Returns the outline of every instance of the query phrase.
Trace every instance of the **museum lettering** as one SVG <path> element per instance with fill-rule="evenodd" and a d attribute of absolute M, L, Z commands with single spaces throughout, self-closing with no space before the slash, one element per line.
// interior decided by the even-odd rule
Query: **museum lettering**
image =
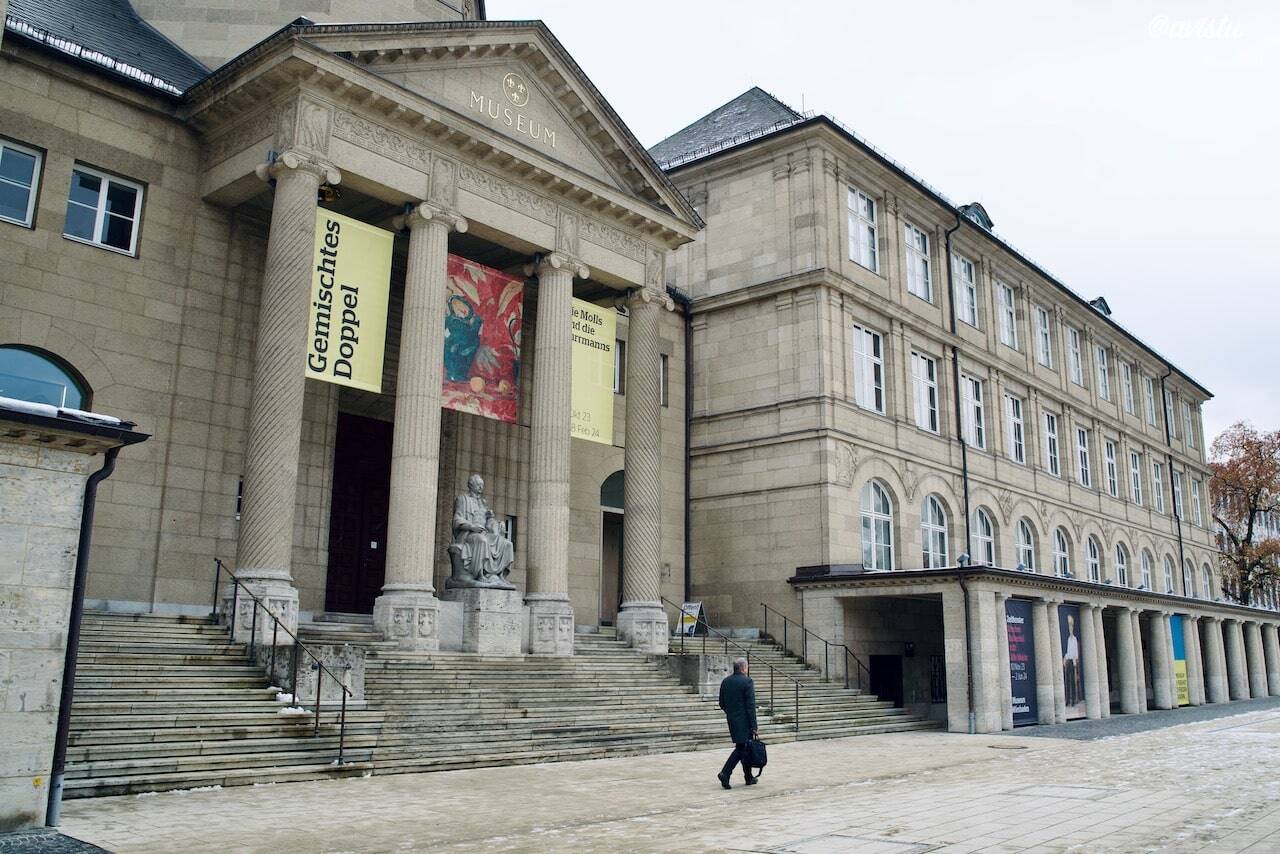
<path fill-rule="evenodd" d="M 515 130 L 518 134 L 527 136 L 556 148 L 556 133 L 536 120 L 508 106 L 504 106 L 494 99 L 471 90 L 471 106 L 480 112 Z"/>

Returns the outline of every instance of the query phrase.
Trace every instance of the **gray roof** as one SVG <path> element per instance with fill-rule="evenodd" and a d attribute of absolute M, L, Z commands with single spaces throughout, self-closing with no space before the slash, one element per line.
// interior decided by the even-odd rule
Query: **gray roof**
<path fill-rule="evenodd" d="M 652 157 L 666 168 L 688 159 L 792 124 L 804 118 L 801 114 L 758 87 L 754 87 L 653 146 L 649 151 Z"/>
<path fill-rule="evenodd" d="M 138 16 L 127 0 L 9 0 L 6 16 L 6 28 L 13 33 L 153 89 L 176 95 L 207 75 L 209 69 Z"/>

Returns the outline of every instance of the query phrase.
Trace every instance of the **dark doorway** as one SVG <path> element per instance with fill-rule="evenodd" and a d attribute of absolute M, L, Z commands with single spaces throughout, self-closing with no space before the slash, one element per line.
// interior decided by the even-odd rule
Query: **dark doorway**
<path fill-rule="evenodd" d="M 623 565 L 623 514 L 603 510 L 601 553 L 601 610 L 600 619 L 601 625 L 614 625 L 621 602 Z"/>
<path fill-rule="evenodd" d="M 330 522 L 329 553 L 325 607 L 328 612 L 372 613 L 374 601 L 384 583 L 393 424 L 356 415 L 339 414 L 336 433 Z"/>
<path fill-rule="evenodd" d="M 895 707 L 900 708 L 904 706 L 903 663 L 902 656 L 894 655 L 870 655 L 870 692 L 883 700 L 892 701 Z"/>

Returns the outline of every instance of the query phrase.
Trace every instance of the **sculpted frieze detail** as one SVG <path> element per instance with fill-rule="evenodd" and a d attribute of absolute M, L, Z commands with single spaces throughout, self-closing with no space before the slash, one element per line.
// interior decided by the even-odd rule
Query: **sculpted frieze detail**
<path fill-rule="evenodd" d="M 208 142 L 205 149 L 206 155 L 206 168 L 218 164 L 255 143 L 273 135 L 276 131 L 280 120 L 278 110 L 274 108 L 267 108 L 236 124 Z"/>
<path fill-rule="evenodd" d="M 490 173 L 467 164 L 459 164 L 458 173 L 458 186 L 469 190 L 506 206 L 523 212 L 548 224 L 558 224 L 558 207 L 554 202 L 527 189 L 510 183 Z"/>
<path fill-rule="evenodd" d="M 344 111 L 337 111 L 334 116 L 333 135 L 339 138 L 359 145 L 410 167 L 429 172 L 431 165 L 431 153 L 428 148 L 399 133 L 374 122 Z"/>
<path fill-rule="evenodd" d="M 617 252 L 636 261 L 642 262 L 646 261 L 646 246 L 644 242 L 618 229 L 596 220 L 588 218 L 584 220 L 581 230 L 582 237 L 597 245 Z"/>

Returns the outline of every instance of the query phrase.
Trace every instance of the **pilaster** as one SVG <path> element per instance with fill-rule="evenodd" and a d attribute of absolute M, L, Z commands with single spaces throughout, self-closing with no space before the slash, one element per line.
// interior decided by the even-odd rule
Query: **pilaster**
<path fill-rule="evenodd" d="M 1010 666 L 1006 601 L 1008 597 L 1004 592 L 995 592 L 996 617 L 997 665 L 999 669 L 999 684 L 998 707 L 1000 711 L 1001 730 L 1013 730 L 1012 679 Z"/>

